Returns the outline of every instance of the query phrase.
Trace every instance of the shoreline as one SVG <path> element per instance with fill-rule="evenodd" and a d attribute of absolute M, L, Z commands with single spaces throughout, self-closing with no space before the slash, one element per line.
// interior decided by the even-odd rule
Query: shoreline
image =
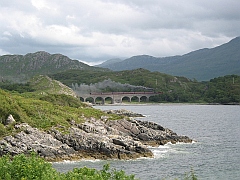
<path fill-rule="evenodd" d="M 78 158 L 70 160 L 65 159 L 64 161 L 64 159 L 59 161 L 48 161 L 51 163 L 70 163 L 85 162 L 89 161 L 90 162 L 109 161 L 109 160 L 114 161 L 133 161 L 145 159 L 156 159 L 159 157 L 155 157 L 158 155 L 153 153 L 153 156 L 151 157 L 146 157 L 142 156 L 137 158 L 128 159 L 124 159 L 112 158 L 104 159 L 91 157 L 79 158 L 78 160 Z M 176 145 L 189 144 L 194 144 L 198 142 L 196 140 L 192 140 L 192 142 L 190 143 L 179 142 L 172 144 L 174 143 L 169 142 L 163 145 L 159 145 L 158 147 L 153 146 L 149 146 L 146 148 L 151 149 L 158 149 L 158 148 L 160 149 L 165 146 L 165 147 L 169 145 L 174 145 L 172 146 Z"/>
<path fill-rule="evenodd" d="M 116 103 L 114 104 L 92 104 L 92 106 L 140 106 L 155 105 L 226 105 L 230 106 L 228 105 L 233 105 L 235 106 L 240 105 L 240 103 L 230 103 L 226 104 L 214 103 Z"/>
<path fill-rule="evenodd" d="M 113 159 L 126 160 L 135 159 L 143 157 L 154 157 L 153 153 L 147 146 L 156 147 L 170 143 L 175 144 L 180 142 L 185 143 L 191 143 L 194 141 L 186 136 L 178 135 L 171 130 L 153 122 L 137 120 L 132 118 L 125 118 L 118 120 L 110 120 L 105 116 L 100 119 L 91 118 L 86 120 L 84 123 L 78 124 L 71 120 L 71 126 L 68 134 L 61 132 L 55 128 L 45 131 L 32 127 L 26 123 L 18 124 L 14 126 L 16 130 L 21 129 L 21 131 L 13 136 L 9 135 L 0 140 L 0 155 L 9 154 L 13 155 L 22 154 L 29 154 L 29 151 L 34 151 L 49 162 L 57 162 L 67 160 L 96 159 L 100 159 L 104 160 Z M 131 117 L 131 112 L 127 111 L 121 111 L 122 115 L 126 113 Z"/>

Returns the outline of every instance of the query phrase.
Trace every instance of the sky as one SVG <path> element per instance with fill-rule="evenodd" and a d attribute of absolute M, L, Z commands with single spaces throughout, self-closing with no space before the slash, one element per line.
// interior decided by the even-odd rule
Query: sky
<path fill-rule="evenodd" d="M 240 35 L 240 0 L 20 0 L 0 0 L 0 55 L 11 54 L 19 54 L 23 55 L 40 51 L 45 51 L 52 54 L 59 53 L 67 56 L 72 59 L 76 59 L 81 61 L 90 65 L 95 65 L 112 58 L 120 58 L 125 59 L 137 55 L 149 55 L 157 57 L 163 57 L 177 55 L 182 55 L 203 48 L 212 48 L 227 42 Z"/>

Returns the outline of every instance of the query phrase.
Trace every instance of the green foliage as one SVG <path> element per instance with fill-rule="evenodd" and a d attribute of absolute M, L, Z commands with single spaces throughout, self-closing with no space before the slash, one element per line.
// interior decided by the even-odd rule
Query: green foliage
<path fill-rule="evenodd" d="M 37 75 L 39 76 L 35 76 L 28 81 L 30 82 L 24 83 L 14 83 L 10 81 L 6 81 L 0 82 L 0 88 L 6 90 L 13 92 L 17 92 L 23 94 L 31 94 L 37 96 L 35 95 L 48 94 L 63 94 L 74 95 L 74 92 L 68 87 L 59 82 L 48 77 L 49 76 Z"/>
<path fill-rule="evenodd" d="M 46 162 L 35 154 L 32 154 L 28 157 L 22 154 L 13 157 L 7 156 L 6 155 L 0 158 L 0 170 L 1 168 L 0 175 L 0 179 L 3 180 L 34 180 L 32 179 L 39 180 L 44 180 L 42 179 L 49 180 L 60 179 L 59 176 L 60 175 L 56 170 L 52 168 L 51 164 Z"/>
<path fill-rule="evenodd" d="M 234 75 L 229 75 L 227 76 L 215 78 L 211 80 L 206 85 L 207 90 L 206 90 L 204 95 L 205 101 L 209 102 L 210 103 L 219 103 L 223 104 L 234 103 L 239 103 L 240 101 L 240 76 Z"/>
<path fill-rule="evenodd" d="M 39 76 L 34 76 L 34 77 L 30 79 L 29 83 L 35 90 L 36 91 L 32 94 L 66 94 L 74 96 L 75 95 L 73 91 L 73 90 L 68 87 L 64 85 L 60 82 L 52 79 L 47 76 L 41 75 L 37 75 Z"/>
<path fill-rule="evenodd" d="M 5 155 L 0 158 L 0 180 L 58 180 L 132 180 L 136 179 L 134 175 L 128 175 L 122 170 L 118 170 L 111 168 L 109 164 L 105 164 L 101 170 L 94 169 L 85 167 L 79 168 L 74 168 L 73 170 L 66 173 L 61 173 L 57 171 L 52 166 L 52 164 L 39 157 L 36 153 L 33 152 L 28 155 L 22 155 L 24 154 L 17 155 L 13 157 L 8 155 Z M 185 174 L 184 180 L 197 180 L 197 176 L 195 175 L 193 170 L 189 171 L 191 172 Z"/>
<path fill-rule="evenodd" d="M 6 92 L 0 89 L 0 137 L 10 133 L 14 128 L 10 129 L 3 126 L 4 122 L 11 113 L 17 123 L 23 123 L 23 122 L 27 123 L 31 126 L 45 130 L 55 126 L 62 126 L 65 128 L 64 131 L 67 131 L 68 127 L 70 127 L 69 120 L 73 120 L 77 123 L 81 123 L 84 122 L 84 118 L 88 118 L 92 117 L 98 119 L 102 116 L 107 116 L 107 114 L 99 110 L 89 107 L 85 107 L 82 103 L 76 101 L 71 97 L 63 95 L 52 95 L 46 96 L 45 100 L 40 100 L 32 98 L 28 98 Z M 119 119 L 122 117 L 115 115 L 111 115 L 109 119 Z M 54 102 L 47 102 L 46 99 L 50 101 L 55 98 Z M 66 103 L 62 102 L 66 99 Z"/>
<path fill-rule="evenodd" d="M 56 105 L 65 106 L 73 107 L 77 108 L 82 107 L 87 107 L 87 105 L 83 104 L 80 100 L 71 96 L 63 94 L 51 94 L 44 96 L 40 97 L 40 100 L 46 101 Z"/>
<path fill-rule="evenodd" d="M 5 127 L 1 122 L 0 125 L 0 137 L 8 133 L 7 132 L 7 131 Z"/>
<path fill-rule="evenodd" d="M 191 171 L 185 174 L 184 180 L 197 180 L 197 177 L 194 173 L 193 169 L 191 169 Z"/>
<path fill-rule="evenodd" d="M 134 175 L 128 175 L 122 170 L 118 171 L 115 169 L 110 169 L 109 164 L 104 165 L 102 170 L 98 170 L 85 167 L 81 168 L 76 168 L 71 171 L 67 172 L 66 174 L 57 172 L 52 166 L 51 164 L 45 161 L 34 153 L 29 156 L 23 155 L 23 154 L 12 157 L 6 155 L 0 158 L 0 180 L 13 180 L 11 179 L 18 180 L 58 180 L 97 180 L 135 180 Z"/>
<path fill-rule="evenodd" d="M 3 89 L 10 91 L 15 91 L 20 93 L 29 92 L 33 92 L 34 90 L 33 86 L 32 88 L 31 85 L 28 83 L 13 83 L 9 81 L 5 81 L 7 82 L 0 82 L 0 88 Z"/>
<path fill-rule="evenodd" d="M 240 103 L 240 76 L 235 75 L 231 75 L 215 78 L 207 82 L 198 82 L 195 80 L 190 80 L 184 77 L 177 77 L 157 72 L 153 72 L 143 69 L 134 69 L 136 70 L 131 70 L 115 72 L 84 71 L 76 70 L 70 70 L 65 72 L 52 75 L 52 77 L 62 82 L 70 87 L 74 84 L 94 84 L 109 79 L 113 81 L 125 84 L 125 83 L 137 86 L 142 86 L 151 88 L 155 91 L 164 93 L 150 98 L 150 102 L 170 102 L 193 103 L 219 103 L 221 104 Z M 23 96 L 33 97 L 59 105 L 78 107 L 79 103 L 69 99 L 65 99 L 65 97 L 55 97 L 58 95 L 50 95 L 60 93 L 73 94 L 72 90 L 60 84 L 61 83 L 44 76 L 37 76 L 28 83 L 24 84 L 14 84 L 7 81 L 5 82 L 0 82 L 0 87 L 12 91 L 22 93 Z M 125 91 L 131 91 L 131 89 L 117 89 L 113 87 L 107 87 L 101 90 L 104 92 Z"/>
<path fill-rule="evenodd" d="M 115 169 L 110 169 L 110 168 L 109 164 L 105 164 L 107 165 L 104 165 L 102 170 L 99 171 L 95 169 L 91 169 L 86 167 L 80 168 L 76 168 L 69 172 L 65 174 L 66 179 L 79 180 L 77 179 L 98 180 L 135 180 L 134 175 L 125 175 L 127 174 L 123 171 L 122 170 L 118 171 Z"/>
<path fill-rule="evenodd" d="M 137 86 L 144 86 L 149 88 L 153 88 L 157 92 L 164 92 L 161 94 L 150 98 L 151 102 L 165 102 L 198 103 L 219 103 L 223 104 L 230 103 L 240 103 L 240 76 L 234 75 L 230 75 L 213 79 L 208 82 L 197 82 L 195 79 L 191 80 L 184 77 L 176 77 L 158 72 L 151 72 L 147 70 L 143 69 L 136 69 L 134 70 L 130 70 L 114 72 L 98 72 L 84 71 L 70 70 L 65 72 L 52 75 L 52 77 L 62 82 L 70 87 L 75 83 L 80 84 L 92 84 L 100 82 L 104 80 L 111 79 L 112 81 L 119 82 L 125 85 L 125 83 Z M 108 88 L 101 90 L 106 92 L 115 91 L 119 90 L 112 87 L 106 87 Z M 129 91 L 126 88 L 125 91 Z"/>
<path fill-rule="evenodd" d="M 74 83 L 83 84 L 91 84 L 99 82 L 107 79 L 111 79 L 112 81 L 119 82 L 123 84 L 129 84 L 137 86 L 142 86 L 150 88 L 157 92 L 163 92 L 163 94 L 153 97 L 150 100 L 154 102 L 197 102 L 201 101 L 201 95 L 204 89 L 204 84 L 200 83 L 195 80 L 193 81 L 183 77 L 176 77 L 158 72 L 151 72 L 147 70 L 143 69 L 134 69 L 136 70 L 131 70 L 115 72 L 94 72 L 94 73 L 86 71 L 79 71 L 75 70 L 67 71 L 63 73 L 59 73 L 51 76 L 58 80 L 71 87 Z M 106 87 L 108 88 L 101 90 L 106 92 L 113 91 L 119 91 L 119 89 L 114 89 L 114 87 Z M 127 88 L 123 91 L 129 91 Z"/>
<path fill-rule="evenodd" d="M 14 98 L 12 98 L 11 94 L 8 93 L 0 89 L 0 121 L 2 124 L 6 120 L 9 114 L 12 114 L 16 120 L 20 120 L 20 116 L 22 116 L 22 118 L 24 118 L 26 117 L 24 113 L 21 110 L 19 106 Z"/>

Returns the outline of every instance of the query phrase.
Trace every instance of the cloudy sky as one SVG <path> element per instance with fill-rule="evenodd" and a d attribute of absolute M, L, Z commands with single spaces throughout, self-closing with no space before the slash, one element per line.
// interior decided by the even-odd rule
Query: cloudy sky
<path fill-rule="evenodd" d="M 73 59 L 77 59 L 92 65 L 113 58 L 127 58 L 132 56 L 145 54 L 160 57 L 175 55 L 181 55 L 197 49 L 214 47 L 227 42 L 235 37 L 240 36 L 240 0 L 20 0 L 0 0 L 0 55 L 9 54 L 24 54 L 40 51 L 46 51 L 50 53 L 61 53 Z"/>

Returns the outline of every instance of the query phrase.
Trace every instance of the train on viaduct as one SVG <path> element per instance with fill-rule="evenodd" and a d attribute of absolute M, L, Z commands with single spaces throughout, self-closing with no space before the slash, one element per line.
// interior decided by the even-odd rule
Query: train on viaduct
<path fill-rule="evenodd" d="M 97 99 L 99 99 L 101 100 L 100 104 L 105 104 L 106 99 L 110 99 L 112 105 L 113 104 L 117 103 L 121 103 L 123 102 L 123 98 L 126 99 L 127 97 L 128 102 L 131 102 L 134 97 L 138 99 L 136 100 L 139 102 L 144 99 L 144 100 L 148 102 L 150 97 L 153 96 L 158 95 L 163 93 L 161 92 L 103 92 L 101 93 L 95 92 L 91 93 L 82 95 L 79 95 L 81 100 L 84 102 L 89 101 L 90 99 L 91 103 L 96 104 Z"/>

